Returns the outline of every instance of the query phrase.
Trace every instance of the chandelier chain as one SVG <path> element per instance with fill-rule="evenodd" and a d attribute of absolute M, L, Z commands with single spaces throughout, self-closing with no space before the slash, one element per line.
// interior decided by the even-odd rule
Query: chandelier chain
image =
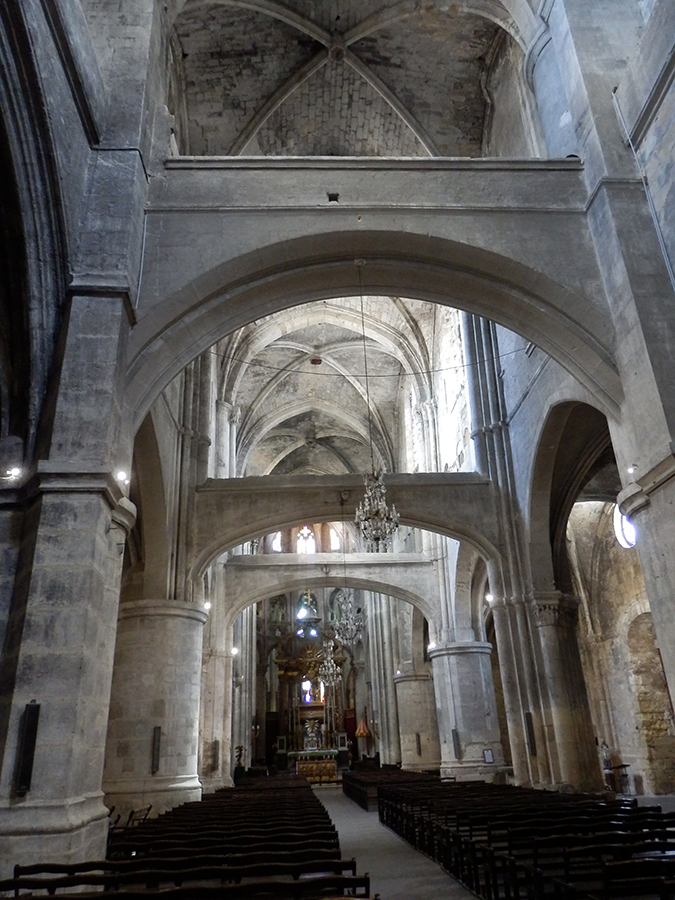
<path fill-rule="evenodd" d="M 371 471 L 375 472 L 374 454 L 372 428 L 372 417 L 370 396 L 369 389 L 369 376 L 367 358 L 364 304 L 361 267 L 358 265 L 358 272 L 360 303 L 360 307 L 362 330 L 362 335 L 364 362 L 364 371 L 367 409 L 369 445 L 371 461 Z"/>

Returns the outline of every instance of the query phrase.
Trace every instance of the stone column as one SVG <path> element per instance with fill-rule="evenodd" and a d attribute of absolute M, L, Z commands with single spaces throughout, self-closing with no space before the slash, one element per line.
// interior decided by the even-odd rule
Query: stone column
<path fill-rule="evenodd" d="M 210 350 L 199 356 L 197 362 L 198 380 L 198 388 L 197 441 L 196 479 L 198 485 L 216 473 L 217 458 L 214 446 L 215 430 L 214 399 L 213 395 L 214 385 L 217 375 L 215 367 L 215 358 Z"/>
<path fill-rule="evenodd" d="M 227 696 L 227 705 L 230 705 L 232 680 L 232 656 L 223 651 L 210 647 L 204 651 L 202 669 L 202 690 L 200 710 L 201 720 L 200 760 L 199 775 L 204 792 L 214 791 L 221 787 L 232 785 L 229 773 L 229 752 L 225 758 L 225 746 L 230 747 L 230 740 L 224 741 L 224 716 Z"/>
<path fill-rule="evenodd" d="M 244 746 L 243 763 L 246 767 L 254 763 L 254 746 L 252 737 L 252 725 L 256 710 L 256 677 L 255 614 L 256 610 L 255 606 L 248 606 L 238 617 L 233 627 L 233 644 L 238 650 L 233 667 L 234 698 L 232 714 L 232 742 L 234 749 L 239 745 Z"/>
<path fill-rule="evenodd" d="M 237 429 L 241 419 L 241 410 L 238 406 L 230 409 L 229 418 L 230 431 L 229 438 L 229 477 L 233 478 L 237 476 Z"/>
<path fill-rule="evenodd" d="M 553 729 L 559 776 L 563 784 L 570 784 L 581 790 L 601 790 L 603 785 L 583 677 L 576 638 L 576 623 L 579 600 L 556 592 L 537 594 L 535 598 L 535 612 L 546 675 L 546 692 Z"/>
<path fill-rule="evenodd" d="M 422 648 L 414 636 L 420 637 L 419 620 L 416 629 L 415 618 L 420 615 L 410 604 L 398 603 L 395 634 L 397 642 L 398 662 L 395 679 L 402 764 L 403 768 L 413 770 L 439 769 L 440 765 L 440 750 L 436 709 L 432 679 L 422 656 Z"/>
<path fill-rule="evenodd" d="M 72 296 L 64 323 L 65 335 L 60 369 L 53 379 L 58 386 L 48 458 L 40 461 L 31 475 L 21 533 L 12 536 L 20 555 L 13 585 L 0 679 L 0 875 L 9 876 L 8 865 L 52 858 L 68 862 L 101 857 L 105 850 L 107 823 L 101 785 L 120 580 L 126 535 L 134 522 L 135 510 L 112 475 L 118 468 L 128 468 L 128 453 L 121 448 L 117 364 L 123 358 L 126 327 L 125 298 L 116 292 Z M 26 705 L 35 702 L 40 708 L 30 790 L 18 794 L 15 779 L 20 731 Z"/>
<path fill-rule="evenodd" d="M 445 777 L 453 776 L 460 780 L 475 778 L 490 780 L 504 763 L 500 737 L 490 659 L 491 643 L 474 641 L 470 642 L 456 642 L 431 650 L 429 654 L 432 661 L 441 753 L 441 775 Z"/>
<path fill-rule="evenodd" d="M 204 792 L 212 791 L 224 786 L 231 786 L 230 767 L 230 729 L 225 729 L 226 710 L 230 710 L 232 695 L 232 661 L 231 648 L 227 648 L 223 594 L 223 565 L 218 561 L 212 565 L 212 578 L 210 596 L 212 604 L 208 620 L 204 626 L 203 643 L 200 712 L 200 735 L 199 774 Z"/>
<path fill-rule="evenodd" d="M 402 768 L 408 770 L 418 770 L 440 769 L 441 758 L 433 684 L 429 674 L 397 674 L 395 681 L 400 734 Z"/>
<path fill-rule="evenodd" d="M 231 404 L 218 400 L 216 403 L 216 442 L 215 455 L 216 459 L 215 474 L 215 478 L 230 478 L 230 414 L 232 409 Z"/>
<path fill-rule="evenodd" d="M 506 714 L 508 725 L 508 735 L 503 737 L 509 741 L 516 783 L 522 785 L 531 784 L 533 780 L 530 763 L 531 750 L 536 749 L 528 745 L 526 730 L 525 710 L 522 703 L 519 672 L 516 663 L 509 610 L 503 598 L 494 597 L 489 602 L 493 615 Z"/>
<path fill-rule="evenodd" d="M 367 620 L 368 634 L 369 666 L 371 678 L 373 702 L 372 719 L 373 728 L 377 728 L 378 744 L 381 764 L 391 765 L 401 762 L 401 754 L 396 694 L 394 680 L 395 666 L 392 635 L 390 602 L 388 596 L 375 593 L 369 595 L 366 605 L 368 612 Z"/>
<path fill-rule="evenodd" d="M 19 564 L 19 592 L 15 594 L 8 626 L 3 664 L 2 751 L 2 804 L 0 811 L 0 857 L 6 864 L 52 858 L 66 861 L 100 857 L 105 849 L 108 813 L 102 802 L 101 782 L 118 600 L 115 588 L 119 585 L 125 537 L 134 520 L 134 507 L 120 496 L 112 480 L 88 476 L 89 491 L 79 491 L 80 479 L 69 474 L 47 476 L 41 476 L 41 492 L 26 513 L 25 534 L 33 537 L 24 545 Z M 21 724 L 26 704 L 38 703 L 40 710 L 30 790 L 17 794 L 15 776 Z M 119 511 L 110 508 L 117 494 Z M 3 877 L 10 877 L 9 869 L 3 868 Z"/>
<path fill-rule="evenodd" d="M 124 603 L 120 609 L 108 732 L 104 785 L 106 802 L 122 812 L 152 804 L 154 814 L 159 814 L 179 804 L 201 798 L 201 786 L 198 776 L 199 707 L 203 628 L 208 613 L 201 607 L 179 601 L 146 599 Z"/>
<path fill-rule="evenodd" d="M 556 783 L 555 769 L 555 759 L 551 756 L 556 750 L 550 739 L 551 725 L 542 703 L 541 685 L 540 680 L 545 671 L 536 653 L 538 645 L 533 630 L 529 607 L 522 598 L 512 599 L 508 607 L 512 622 L 513 648 L 512 652 L 520 669 L 522 700 L 525 705 L 525 725 L 529 751 L 529 763 L 534 785 L 548 786 Z"/>

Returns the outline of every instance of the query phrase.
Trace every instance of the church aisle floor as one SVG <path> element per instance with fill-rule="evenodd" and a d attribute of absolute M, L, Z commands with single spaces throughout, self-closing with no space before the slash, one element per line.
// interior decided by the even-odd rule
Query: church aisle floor
<path fill-rule="evenodd" d="M 358 874 L 369 873 L 371 878 L 371 898 L 379 892 L 382 900 L 465 900 L 476 896 L 443 871 L 440 866 L 414 849 L 389 829 L 380 824 L 377 811 L 367 812 L 345 796 L 340 787 L 320 787 L 316 791 L 338 831 L 343 858 L 356 857 Z"/>

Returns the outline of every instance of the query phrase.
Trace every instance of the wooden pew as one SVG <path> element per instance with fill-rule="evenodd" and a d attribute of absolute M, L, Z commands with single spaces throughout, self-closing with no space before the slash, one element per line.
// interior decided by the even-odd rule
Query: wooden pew
<path fill-rule="evenodd" d="M 148 900 L 153 897 L 162 900 L 238 900 L 238 898 L 275 898 L 292 898 L 341 897 L 348 891 L 350 897 L 368 898 L 370 894 L 370 879 L 367 874 L 363 876 L 339 875 L 318 876 L 294 881 L 259 881 L 236 885 L 212 886 L 195 885 L 188 887 L 155 890 L 150 892 L 144 889 L 136 890 L 130 889 L 105 891 L 105 900 Z M 59 893 L 55 895 L 60 900 L 101 900 L 101 892 Z"/>

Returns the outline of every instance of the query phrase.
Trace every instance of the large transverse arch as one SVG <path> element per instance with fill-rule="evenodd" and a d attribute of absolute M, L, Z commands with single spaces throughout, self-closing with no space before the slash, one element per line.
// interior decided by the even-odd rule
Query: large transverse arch
<path fill-rule="evenodd" d="M 374 159 L 301 161 L 291 159 L 183 159 L 168 161 L 165 176 L 152 180 L 142 284 L 128 350 L 126 405 L 136 429 L 160 391 L 192 360 L 223 336 L 266 315 L 313 300 L 363 293 L 417 298 L 468 309 L 516 331 L 547 352 L 590 390 L 608 415 L 617 417 L 623 394 L 613 358 L 614 332 L 585 217 L 586 193 L 578 160 L 516 162 L 463 160 L 388 161 L 385 172 Z M 338 205 L 326 203 L 327 186 L 346 199 Z M 570 256 L 559 251 L 562 244 L 574 249 L 575 267 L 565 264 Z"/>
<path fill-rule="evenodd" d="M 309 557 L 292 554 L 244 556 L 233 556 L 224 568 L 224 595 L 227 605 L 226 622 L 231 625 L 238 615 L 248 606 L 275 594 L 299 592 L 308 589 L 342 587 L 347 583 L 349 587 L 387 594 L 412 604 L 437 628 L 440 624 L 440 612 L 437 595 L 438 583 L 435 561 L 421 554 L 361 554 L 350 554 L 346 566 L 340 554 L 316 554 Z"/>
<path fill-rule="evenodd" d="M 351 474 L 340 476 L 267 476 L 210 480 L 196 490 L 190 555 L 187 565 L 191 580 L 195 581 L 214 558 L 227 549 L 259 536 L 307 522 L 336 521 L 353 518 L 355 508 L 363 493 L 362 477 Z M 496 487 L 484 477 L 474 473 L 432 473 L 428 474 L 392 474 L 387 476 L 387 500 L 397 506 L 403 524 L 445 534 L 468 542 L 488 562 L 499 562 L 503 553 L 494 499 Z"/>

